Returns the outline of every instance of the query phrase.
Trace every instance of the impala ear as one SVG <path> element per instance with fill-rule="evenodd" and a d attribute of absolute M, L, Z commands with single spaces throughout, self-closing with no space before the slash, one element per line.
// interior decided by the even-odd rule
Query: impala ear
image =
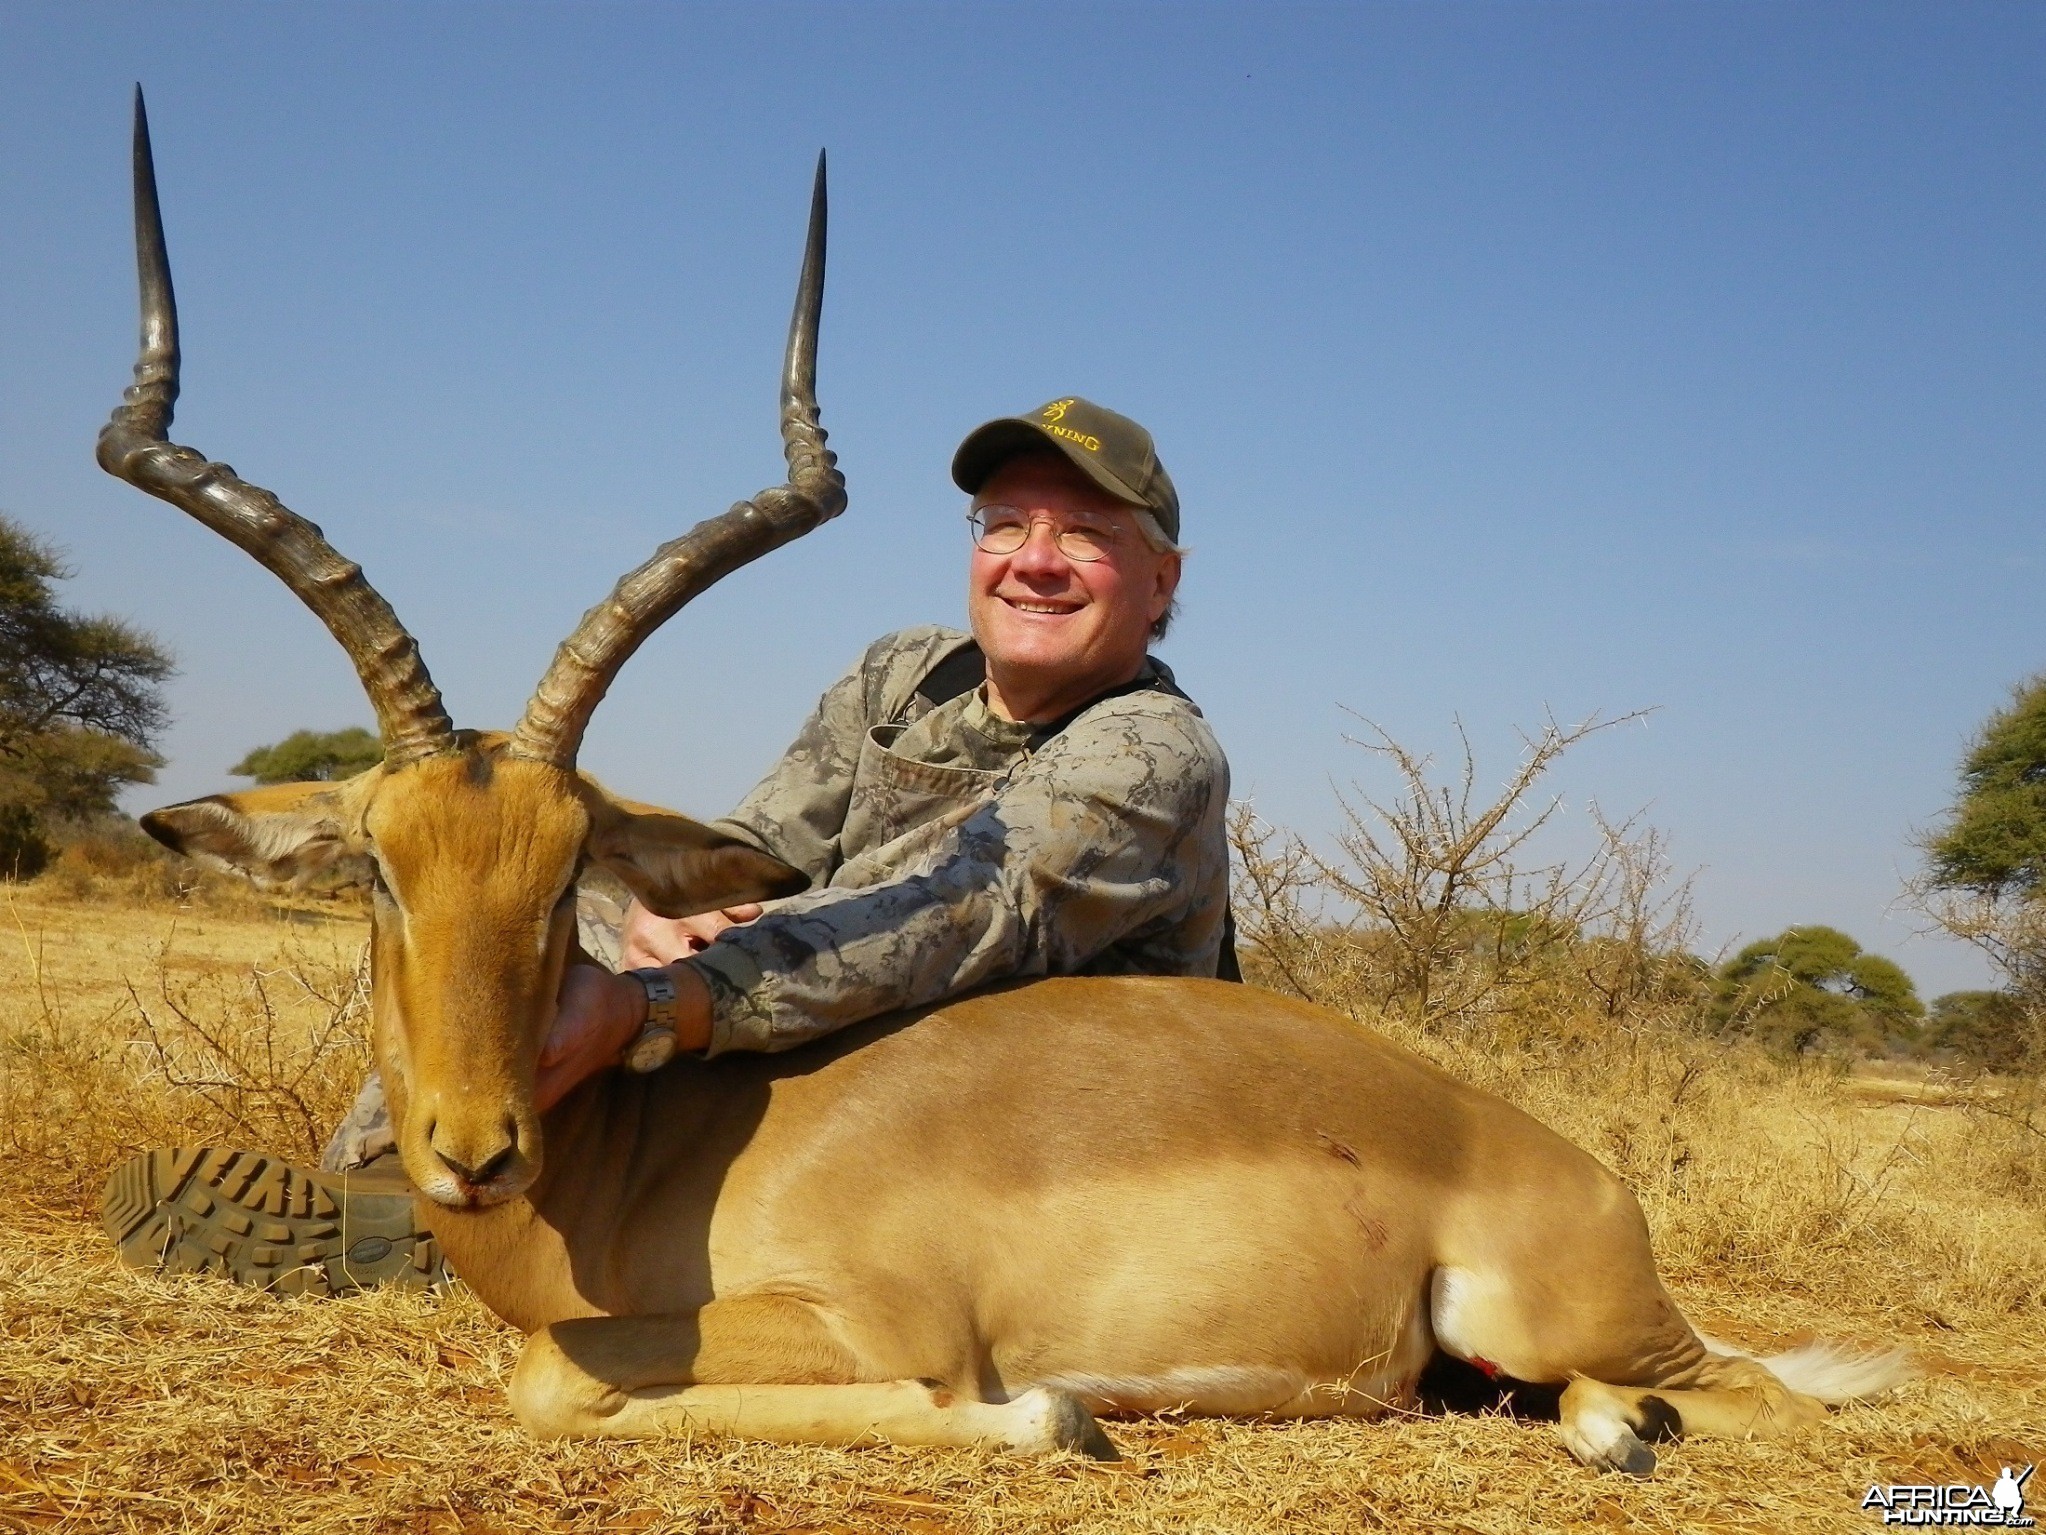
<path fill-rule="evenodd" d="M 337 876 L 342 884 L 368 883 L 373 868 L 366 853 L 351 845 L 344 831 L 338 785 L 321 781 L 270 786 L 235 794 L 216 795 L 151 811 L 140 819 L 141 829 L 164 846 L 209 866 L 244 875 L 263 888 L 296 888 L 319 876 Z"/>
<path fill-rule="evenodd" d="M 747 902 L 757 902 L 795 894 L 807 888 L 810 880 L 803 873 L 735 838 L 672 812 L 611 804 L 593 827 L 589 844 L 590 858 L 620 878 L 644 907 L 665 918 L 678 918 Z"/>

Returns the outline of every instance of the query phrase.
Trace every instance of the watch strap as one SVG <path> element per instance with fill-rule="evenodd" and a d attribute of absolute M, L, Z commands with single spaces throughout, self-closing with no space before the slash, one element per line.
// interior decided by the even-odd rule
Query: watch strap
<path fill-rule="evenodd" d="M 640 1033 L 624 1052 L 624 1061 L 628 1068 L 642 1074 L 658 1069 L 672 1059 L 679 1046 L 678 1023 L 679 1019 L 678 994 L 672 975 L 663 967 L 641 967 L 623 972 L 641 984 L 647 998 L 647 1017 Z"/>
<path fill-rule="evenodd" d="M 648 1023 L 674 1029 L 678 1018 L 678 993 L 672 974 L 664 967 L 642 967 L 624 972 L 639 982 L 646 993 L 648 1001 Z"/>

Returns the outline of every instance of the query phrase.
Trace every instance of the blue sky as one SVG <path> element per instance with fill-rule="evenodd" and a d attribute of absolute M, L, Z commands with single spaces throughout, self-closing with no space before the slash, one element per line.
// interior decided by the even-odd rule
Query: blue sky
<path fill-rule="evenodd" d="M 1192 558 L 1167 658 L 1219 727 L 1242 791 L 1271 818 L 1325 835 L 1337 784 L 1387 785 L 1344 737 L 1352 707 L 1416 746 L 1449 748 L 1461 718 L 1491 779 L 1511 767 L 1516 723 L 1656 706 L 1652 719 L 1579 747 L 1557 787 L 1663 826 L 1696 883 L 1707 946 L 1825 921 L 1902 960 L 1930 993 L 1981 975 L 1893 909 L 1913 830 L 1938 816 L 1969 731 L 2046 657 L 2039 630 L 2046 373 L 2046 10 L 2016 5 L 677 6 L 35 5 L 12 0 L 0 27 L 0 507 L 70 547 L 72 603 L 131 615 L 178 653 L 170 768 L 137 805 L 219 789 L 240 752 L 292 729 L 368 718 L 339 648 L 245 555 L 92 466 L 91 443 L 132 364 L 134 321 L 125 155 L 130 82 L 148 86 L 188 360 L 177 438 L 229 462 L 323 525 L 406 616 L 463 724 L 506 726 L 574 618 L 658 541 L 779 477 L 772 392 L 815 150 L 830 148 L 834 215 L 820 393 L 854 498 L 847 516 L 704 597 L 642 651 L 596 720 L 584 763 L 622 789 L 704 815 L 722 812 L 770 762 L 818 691 L 878 632 L 961 616 L 964 535 L 945 464 L 960 435 L 984 418 L 1078 391 L 1143 419 L 1182 489 Z"/>

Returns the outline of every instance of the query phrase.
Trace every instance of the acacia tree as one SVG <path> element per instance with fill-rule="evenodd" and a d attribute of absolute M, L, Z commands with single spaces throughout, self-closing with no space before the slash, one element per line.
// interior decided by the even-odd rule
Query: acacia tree
<path fill-rule="evenodd" d="M 377 735 L 358 726 L 325 733 L 299 729 L 279 743 L 254 748 L 229 771 L 237 775 L 251 777 L 263 784 L 305 781 L 325 781 L 350 777 L 380 763 L 384 752 Z"/>
<path fill-rule="evenodd" d="M 1991 1053 L 2004 1063 L 2046 1065 L 2046 673 L 2016 686 L 2008 706 L 1992 714 L 1971 743 L 1961 763 L 1959 793 L 1944 823 L 1919 840 L 1927 862 L 1923 873 L 1907 886 L 1907 895 L 1937 928 L 1978 948 L 2002 978 L 2012 1005 L 1991 1013 L 2002 1036 Z"/>
<path fill-rule="evenodd" d="M 1933 1001 L 1920 1042 L 1925 1051 L 1952 1055 L 1997 1070 L 2018 1070 L 2026 1064 L 2027 1020 L 2023 1003 L 2009 991 L 1971 990 L 1944 994 Z"/>
<path fill-rule="evenodd" d="M 53 584 L 72 575 L 56 547 L 0 514 L 0 876 L 27 877 L 48 861 L 47 825 L 52 818 L 77 818 L 110 812 L 122 787 L 152 781 L 162 762 L 153 745 L 168 719 L 161 686 L 175 672 L 171 658 L 151 636 L 117 619 L 66 612 L 57 605 Z"/>
<path fill-rule="evenodd" d="M 1942 888 L 1975 892 L 1993 898 L 2035 899 L 2046 893 L 2046 673 L 2015 688 L 2010 706 L 1993 714 L 1972 742 L 1960 768 L 1960 793 L 1946 824 L 1924 842 L 1930 878 Z"/>
<path fill-rule="evenodd" d="M 1721 969 L 1711 1016 L 1722 1030 L 1749 1033 L 1778 1048 L 1799 1052 L 1830 1045 L 1872 1050 L 1914 1041 L 1925 1012 L 1909 976 L 1893 961 L 1864 951 L 1856 940 L 1836 929 L 1815 925 L 1788 928 L 1776 937 L 1748 945 Z"/>

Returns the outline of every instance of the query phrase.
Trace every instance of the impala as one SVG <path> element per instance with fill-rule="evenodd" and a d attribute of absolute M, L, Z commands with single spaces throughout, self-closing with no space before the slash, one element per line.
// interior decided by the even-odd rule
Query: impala
<path fill-rule="evenodd" d="M 142 824 L 167 846 L 273 884 L 348 873 L 371 885 L 374 1046 L 424 1222 L 481 1301 L 529 1336 L 510 1386 L 512 1410 L 538 1436 L 727 1433 L 810 1443 L 980 1444 L 1113 1455 L 1093 1414 L 1181 1407 L 1212 1414 L 1369 1415 L 1407 1402 L 1437 1349 L 1516 1380 L 1562 1384 L 1560 1435 L 1586 1463 L 1644 1474 L 1655 1462 L 1646 1440 L 1676 1432 L 1777 1435 L 1900 1377 L 1900 1362 L 1815 1347 L 1763 1363 L 1701 1340 L 1658 1281 L 1641 1207 L 1618 1178 L 1536 1121 L 1341 1017 L 1249 986 L 1151 978 L 1049 978 L 870 1023 L 786 1055 L 682 1060 L 651 1076 L 603 1073 L 539 1116 L 532 1084 L 564 967 L 574 959 L 577 878 L 607 868 L 654 912 L 674 917 L 793 892 L 801 875 L 680 815 L 615 798 L 575 769 L 583 730 L 617 671 L 652 631 L 715 579 L 841 512 L 846 492 L 818 421 L 813 372 L 824 275 L 826 208 L 821 158 L 781 389 L 787 480 L 664 546 L 587 615 L 559 650 L 510 734 L 456 730 L 406 628 L 356 567 L 268 493 L 167 439 L 180 368 L 177 327 L 146 123 L 138 93 L 133 156 L 143 337 L 135 381 L 98 442 L 101 465 L 245 548 L 316 612 L 353 659 L 381 726 L 385 762 L 353 779 L 217 795 L 155 811 Z M 166 1196 L 206 1171 L 193 1156 L 149 1171 Z"/>

